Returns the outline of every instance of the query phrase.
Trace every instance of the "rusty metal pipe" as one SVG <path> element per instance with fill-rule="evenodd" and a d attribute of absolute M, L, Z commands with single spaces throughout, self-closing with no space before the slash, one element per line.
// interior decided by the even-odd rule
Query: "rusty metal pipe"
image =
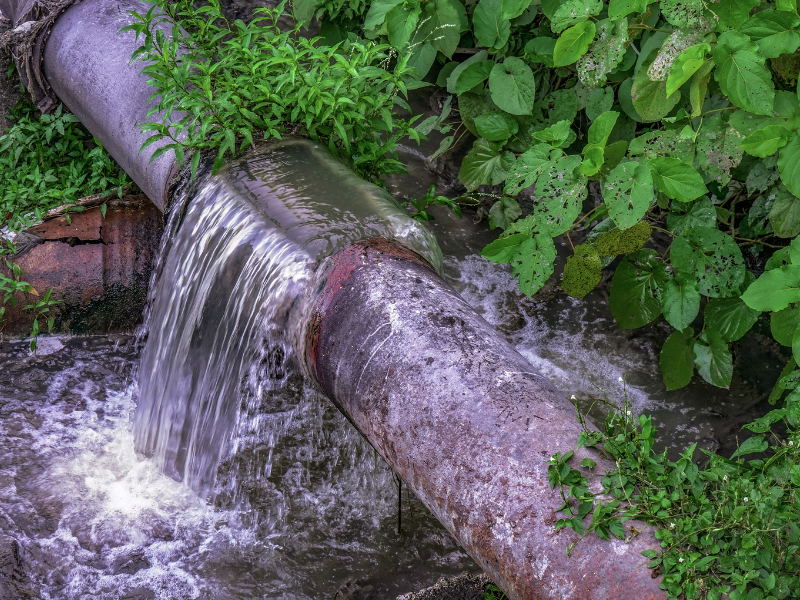
<path fill-rule="evenodd" d="M 74 4 L 56 20 L 45 46 L 43 64 L 45 77 L 59 98 L 78 118 L 162 212 L 167 206 L 169 187 L 178 170 L 173 151 L 166 152 L 151 163 L 149 158 L 157 148 L 168 142 L 164 141 L 152 145 L 140 154 L 140 146 L 153 133 L 142 133 L 137 127 L 140 123 L 158 119 L 159 115 L 145 116 L 152 105 L 148 100 L 154 89 L 146 83 L 148 78 L 140 73 L 142 63 L 130 63 L 133 52 L 139 46 L 132 31 L 118 33 L 120 29 L 134 21 L 127 11 L 147 12 L 151 5 L 137 0 L 83 0 Z"/>
<path fill-rule="evenodd" d="M 540 375 L 509 343 L 454 292 L 424 261 L 406 249 L 381 239 L 354 244 L 333 257 L 315 287 L 320 292 L 312 309 L 305 347 L 308 365 L 325 394 L 342 410 L 386 461 L 511 599 L 642 600 L 666 598 L 640 552 L 659 547 L 649 528 L 628 543 L 587 536 L 567 557 L 566 547 L 578 538 L 570 529 L 554 529 L 561 498 L 547 483 L 547 461 L 554 453 L 574 449 L 581 430 L 573 406 Z M 593 456 L 601 473 L 613 465 L 585 448 L 578 456 Z"/>

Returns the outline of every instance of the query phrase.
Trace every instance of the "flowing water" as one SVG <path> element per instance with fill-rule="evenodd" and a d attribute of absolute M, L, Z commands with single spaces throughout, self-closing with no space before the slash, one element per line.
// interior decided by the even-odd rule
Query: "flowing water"
<path fill-rule="evenodd" d="M 0 596 L 52 599 L 113 599 L 388 598 L 432 584 L 440 577 L 478 568 L 413 496 L 403 493 L 403 530 L 397 533 L 397 489 L 390 472 L 343 416 L 304 382 L 292 354 L 292 312 L 309 274 L 324 257 L 354 239 L 387 234 L 419 249 L 435 264 L 440 258 L 428 235 L 407 219 L 390 201 L 309 145 L 289 145 L 284 151 L 237 163 L 199 188 L 193 200 L 175 212 L 152 293 L 146 340 L 126 336 L 42 339 L 40 354 L 32 357 L 23 341 L 0 346 L 0 563 L 18 543 L 21 567 L 13 574 L 14 592 L 0 576 Z M 729 392 L 698 382 L 679 392 L 663 393 L 657 369 L 657 348 L 666 333 L 658 327 L 619 332 L 607 312 L 607 285 L 580 302 L 549 289 L 533 301 L 519 294 L 507 269 L 474 255 L 491 234 L 438 210 L 433 227 L 445 251 L 444 272 L 462 294 L 564 392 L 590 405 L 600 386 L 618 401 L 626 390 L 636 412 L 653 412 L 670 445 L 678 447 L 697 441 L 713 448 L 730 448 L 737 425 L 756 414 L 779 364 L 777 355 L 766 365 L 750 358 L 772 352 L 755 331 L 738 350 L 734 385 Z M 302 166 L 317 161 L 314 175 Z M 317 203 L 327 193 L 328 205 Z"/>

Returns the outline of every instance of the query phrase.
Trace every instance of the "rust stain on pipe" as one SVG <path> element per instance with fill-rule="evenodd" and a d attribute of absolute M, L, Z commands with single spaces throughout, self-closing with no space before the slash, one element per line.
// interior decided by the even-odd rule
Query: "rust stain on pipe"
<path fill-rule="evenodd" d="M 566 547 L 578 538 L 570 529 L 554 529 L 561 498 L 547 482 L 547 462 L 554 453 L 575 448 L 580 431 L 572 405 L 416 255 L 395 243 L 371 240 L 353 245 L 332 258 L 317 285 L 318 296 L 306 337 L 307 362 L 322 389 L 341 409 L 411 489 L 498 584 L 514 599 L 620 599 L 651 600 L 667 598 L 640 551 L 659 546 L 648 528 L 628 542 L 586 537 L 567 558 Z M 581 449 L 576 457 L 593 456 L 599 473 L 613 466 L 590 449 Z"/>

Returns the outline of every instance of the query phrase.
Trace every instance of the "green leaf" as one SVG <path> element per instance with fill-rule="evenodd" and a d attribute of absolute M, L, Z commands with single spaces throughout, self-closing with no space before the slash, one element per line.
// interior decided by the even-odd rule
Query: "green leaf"
<path fill-rule="evenodd" d="M 662 309 L 666 321 L 676 329 L 681 330 L 686 329 L 695 319 L 699 311 L 701 297 L 693 278 L 680 276 L 667 282 L 662 292 Z"/>
<path fill-rule="evenodd" d="M 495 64 L 489 77 L 489 87 L 493 101 L 499 108 L 513 115 L 528 115 L 532 112 L 535 96 L 535 84 L 532 71 L 522 60 L 514 57 L 507 57 L 503 63 Z"/>
<path fill-rule="evenodd" d="M 587 118 L 592 122 L 600 115 L 610 111 L 614 103 L 614 90 L 611 86 L 603 88 L 599 88 L 592 91 L 587 100 L 585 109 Z"/>
<path fill-rule="evenodd" d="M 631 92 L 632 104 L 637 113 L 641 118 L 643 122 L 652 122 L 662 120 L 676 105 L 680 99 L 680 95 L 675 94 L 668 96 L 666 89 L 667 81 L 653 81 L 648 76 L 648 71 L 657 55 L 654 50 L 648 59 L 644 61 L 633 81 Z"/>
<path fill-rule="evenodd" d="M 749 307 L 739 298 L 711 298 L 707 304 L 705 310 L 705 319 L 706 327 L 719 333 L 725 342 L 732 342 L 741 338 L 750 330 L 757 320 L 760 312 Z"/>
<path fill-rule="evenodd" d="M 585 21 L 575 25 L 564 31 L 556 41 L 556 43 L 553 54 L 553 62 L 556 67 L 566 66 L 574 63 L 587 52 L 590 45 L 595 38 L 596 30 L 594 23 L 590 21 Z"/>
<path fill-rule="evenodd" d="M 481 84 L 489 78 L 491 72 L 495 65 L 495 61 L 490 60 L 483 61 L 474 63 L 469 65 L 462 71 L 458 72 L 457 66 L 450 78 L 455 77 L 454 91 L 458 96 Z"/>
<path fill-rule="evenodd" d="M 761 115 L 772 115 L 775 93 L 771 75 L 764 65 L 765 58 L 760 52 L 758 46 L 745 35 L 735 31 L 727 31 L 720 36 L 713 53 L 716 66 L 715 78 L 723 92 L 736 106 L 753 113 Z"/>
<path fill-rule="evenodd" d="M 540 131 L 531 133 L 531 139 L 546 143 L 550 146 L 555 148 L 562 147 L 571 137 L 574 139 L 571 135 L 570 121 L 564 120 L 557 123 Z"/>
<path fill-rule="evenodd" d="M 481 252 L 481 256 L 493 262 L 502 264 L 510 262 L 519 249 L 520 245 L 532 236 L 528 233 L 518 233 L 506 237 L 502 237 L 487 245 Z"/>
<path fill-rule="evenodd" d="M 493 111 L 479 116 L 475 118 L 475 125 L 480 136 L 491 141 L 503 141 L 508 139 L 518 131 L 519 126 L 516 120 L 508 114 L 503 112 Z"/>
<path fill-rule="evenodd" d="M 574 256 L 568 257 L 564 270 L 561 286 L 565 293 L 573 297 L 582 298 L 591 291 L 599 284 L 601 277 L 601 261 L 596 249 L 591 245 L 582 244 L 574 247 Z"/>
<path fill-rule="evenodd" d="M 749 286 L 741 298 L 750 308 L 760 311 L 780 311 L 784 309 L 791 303 L 800 301 L 800 265 L 788 265 L 783 267 L 771 270 L 764 273 L 754 282 Z"/>
<path fill-rule="evenodd" d="M 486 50 L 481 50 L 469 58 L 456 66 L 451 73 L 447 80 L 447 89 L 448 93 L 452 94 L 456 93 L 456 85 L 461 75 L 466 69 L 472 65 L 488 62 L 492 63 L 489 67 L 493 66 L 493 61 L 487 61 L 488 55 Z M 474 87 L 483 81 L 488 77 L 488 73 L 485 78 L 478 80 L 478 78 L 471 75 L 468 82 L 467 80 L 460 86 L 462 90 L 459 94 Z M 476 69 L 478 77 L 482 74 L 483 67 Z M 474 81 L 473 85 L 468 85 L 473 82 Z"/>
<path fill-rule="evenodd" d="M 437 49 L 429 42 L 427 41 L 416 46 L 412 52 L 407 64 L 411 68 L 416 72 L 417 76 L 421 79 L 425 77 L 435 61 L 437 54 Z"/>
<path fill-rule="evenodd" d="M 732 455 L 731 458 L 756 453 L 760 453 L 766 451 L 769 445 L 764 436 L 762 435 L 758 435 L 747 439 Z"/>
<path fill-rule="evenodd" d="M 631 13 L 644 13 L 650 0 L 610 0 L 608 6 L 609 18 L 618 18 L 626 16 Z"/>
<path fill-rule="evenodd" d="M 678 56 L 670 69 L 666 85 L 666 93 L 668 97 L 671 96 L 694 75 L 707 60 L 706 56 L 711 53 L 711 46 L 706 43 L 701 43 L 689 47 Z"/>
<path fill-rule="evenodd" d="M 616 112 L 609 111 L 598 116 L 591 124 L 588 131 L 588 145 L 594 145 L 605 146 L 620 114 Z"/>
<path fill-rule="evenodd" d="M 690 101 L 692 108 L 691 117 L 695 118 L 700 116 L 702 112 L 702 108 L 707 94 L 708 86 L 710 82 L 711 74 L 715 66 L 713 61 L 706 61 L 693 76 L 690 85 Z"/>
<path fill-rule="evenodd" d="M 374 30 L 380 28 L 384 21 L 388 12 L 396 6 L 402 4 L 404 0 L 374 0 L 371 4 L 362 28 L 366 31 Z M 307 2 L 310 6 L 310 10 L 305 10 L 301 18 L 297 16 L 297 4 L 293 4 L 295 11 L 295 18 L 299 21 L 309 21 L 313 15 L 315 2 Z"/>
<path fill-rule="evenodd" d="M 671 262 L 678 271 L 688 276 L 694 275 L 697 279 L 699 292 L 710 297 L 727 297 L 737 293 L 745 275 L 745 269 L 741 250 L 731 237 L 715 228 L 707 227 L 698 227 L 686 231 L 673 241 L 670 253 Z"/>
<path fill-rule="evenodd" d="M 773 154 L 780 148 L 787 144 L 791 134 L 783 125 L 771 125 L 761 129 L 756 130 L 740 142 L 742 149 L 749 154 L 757 157 L 764 158 Z"/>
<path fill-rule="evenodd" d="M 740 29 L 740 32 L 748 36 L 759 48 L 762 54 L 768 58 L 776 58 L 783 54 L 793 54 L 800 46 L 800 34 L 796 30 L 800 23 L 800 19 L 795 13 L 776 11 L 762 11 L 749 18 Z"/>
<path fill-rule="evenodd" d="M 707 344 L 697 340 L 693 348 L 698 372 L 705 381 L 717 387 L 728 388 L 731 382 L 733 369 L 732 356 L 726 342 L 715 332 L 710 332 L 705 336 Z"/>
<path fill-rule="evenodd" d="M 595 16 L 599 14 L 603 8 L 603 4 L 601 0 L 563 0 L 559 5 L 552 17 L 551 22 L 551 28 L 554 33 L 559 33 L 568 27 L 578 22 L 585 21 L 591 16 Z"/>
<path fill-rule="evenodd" d="M 706 118 L 698 133 L 695 146 L 697 162 L 706 175 L 720 187 L 727 185 L 731 178 L 731 170 L 737 167 L 743 155 L 743 151 L 740 145 L 743 136 L 724 120 L 722 113 L 717 112 Z"/>
<path fill-rule="evenodd" d="M 489 223 L 490 229 L 498 228 L 505 229 L 514 221 L 521 216 L 522 212 L 518 204 L 514 199 L 504 196 L 492 206 L 489 212 Z"/>
<path fill-rule="evenodd" d="M 536 202 L 532 208 L 531 215 L 538 232 L 554 237 L 568 231 L 580 213 L 582 204 L 588 193 L 586 177 L 576 171 L 581 162 L 579 156 L 572 155 L 561 157 L 556 161 L 548 164 L 542 171 L 536 182 Z"/>
<path fill-rule="evenodd" d="M 793 339 L 800 328 L 800 310 L 793 307 L 788 307 L 781 310 L 771 313 L 770 328 L 773 336 L 776 341 L 783 346 L 788 347 L 792 347 L 793 343 Z"/>
<path fill-rule="evenodd" d="M 604 153 L 604 149 L 602 146 L 594 145 L 589 145 L 584 150 L 584 158 L 581 167 L 581 173 L 588 176 L 592 176 L 598 173 L 601 169 L 604 163 L 605 158 Z"/>
<path fill-rule="evenodd" d="M 418 30 L 417 25 L 419 21 L 421 13 L 421 9 L 417 6 L 412 10 L 407 9 L 405 3 L 403 3 L 390 10 L 386 15 L 385 26 L 387 31 L 389 43 L 395 47 L 401 49 L 406 47 L 414 34 L 416 40 L 425 39 L 425 35 L 415 35 Z"/>
<path fill-rule="evenodd" d="M 423 13 L 423 19 L 417 39 L 426 39 L 439 51 L 447 57 L 451 57 L 458 46 L 460 39 L 460 17 L 456 6 L 457 0 L 437 0 L 427 4 Z"/>
<path fill-rule="evenodd" d="M 523 242 L 511 261 L 513 275 L 518 279 L 520 290 L 528 296 L 535 294 L 546 282 L 553 272 L 553 265 L 556 255 L 555 245 L 550 235 L 537 235 Z"/>
<path fill-rule="evenodd" d="M 650 170 L 647 166 L 639 164 L 637 160 L 620 164 L 611 171 L 606 178 L 603 189 L 603 196 L 609 212 L 609 216 L 613 219 L 618 228 L 622 230 L 632 227 L 643 218 L 654 198 L 653 181 Z"/>
<path fill-rule="evenodd" d="M 519 156 L 510 168 L 504 189 L 504 194 L 515 195 L 522 190 L 534 185 L 540 174 L 545 167 L 550 164 L 550 144 L 537 144 Z"/>
<path fill-rule="evenodd" d="M 686 230 L 698 227 L 715 227 L 717 220 L 715 208 L 710 199 L 706 198 L 702 198 L 691 205 L 688 212 L 682 215 L 674 212 L 669 212 L 667 223 L 669 230 L 676 235 L 682 235 Z"/>
<path fill-rule="evenodd" d="M 719 2 L 708 5 L 710 10 L 715 13 L 728 28 L 739 29 L 748 18 L 749 13 L 752 9 L 760 4 L 760 0 L 719 0 Z"/>
<path fill-rule="evenodd" d="M 553 57 L 556 41 L 554 38 L 544 37 L 535 37 L 527 42 L 524 49 L 525 55 L 530 62 L 541 63 L 548 67 L 553 67 Z"/>
<path fill-rule="evenodd" d="M 661 290 L 668 279 L 664 264 L 660 263 L 658 254 L 652 249 L 642 249 L 621 262 L 615 272 L 612 282 L 609 304 L 613 315 L 620 328 L 631 329 L 643 326 L 655 320 L 661 313 Z"/>
<path fill-rule="evenodd" d="M 478 139 L 462 162 L 458 175 L 459 180 L 464 184 L 469 193 L 481 185 L 495 185 L 501 182 L 506 178 L 508 170 L 515 160 L 512 153 L 502 151 L 502 146 L 483 139 Z"/>
<path fill-rule="evenodd" d="M 775 196 L 769 214 L 769 221 L 776 236 L 784 238 L 792 238 L 800 234 L 800 200 L 780 184 L 771 191 L 770 196 Z"/>
<path fill-rule="evenodd" d="M 488 48 L 502 48 L 508 40 L 510 32 L 510 20 L 502 17 L 502 0 L 480 0 L 475 9 L 473 15 L 473 27 L 475 36 L 481 44 Z"/>
<path fill-rule="evenodd" d="M 788 144 L 779 150 L 778 168 L 781 176 L 781 180 L 788 190 L 795 196 L 800 196 L 800 132 L 795 132 Z"/>
<path fill-rule="evenodd" d="M 654 183 L 658 189 L 670 198 L 683 202 L 689 202 L 709 192 L 699 173 L 691 166 L 677 159 L 666 157 L 649 160 L 648 165 L 652 170 Z"/>
<path fill-rule="evenodd" d="M 513 19 L 521 15 L 528 7 L 531 3 L 531 0 L 502 0 L 501 5 L 501 17 L 504 19 Z"/>
<path fill-rule="evenodd" d="M 693 349 L 695 342 L 690 328 L 685 331 L 674 331 L 666 340 L 660 354 L 659 365 L 665 387 L 669 391 L 679 389 L 688 385 L 692 377 L 695 363 Z"/>

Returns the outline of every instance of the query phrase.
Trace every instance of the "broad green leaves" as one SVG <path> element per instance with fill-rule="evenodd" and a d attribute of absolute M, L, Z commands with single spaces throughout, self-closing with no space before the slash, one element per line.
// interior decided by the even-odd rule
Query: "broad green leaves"
<path fill-rule="evenodd" d="M 770 73 L 764 65 L 765 58 L 756 44 L 745 35 L 735 31 L 728 31 L 721 35 L 713 53 L 714 61 L 716 65 L 715 78 L 725 95 L 737 106 L 755 114 L 764 115 L 772 115 L 775 92 L 775 87 Z"/>
<path fill-rule="evenodd" d="M 693 348 L 698 372 L 706 381 L 718 387 L 728 388 L 731 382 L 733 369 L 732 356 L 727 344 L 717 332 L 712 331 L 707 334 L 702 334 L 700 340 L 695 343 Z"/>
<path fill-rule="evenodd" d="M 677 159 L 666 157 L 652 159 L 648 164 L 653 172 L 653 179 L 658 189 L 670 198 L 683 202 L 689 202 L 709 192 L 708 191 L 699 173 L 691 166 Z"/>
<path fill-rule="evenodd" d="M 574 63 L 587 52 L 590 45 L 595 38 L 596 30 L 594 23 L 590 21 L 584 21 L 564 31 L 557 39 L 553 53 L 553 62 L 556 67 L 569 65 Z"/>
<path fill-rule="evenodd" d="M 769 196 L 772 200 L 772 205 L 769 212 L 769 221 L 776 236 L 783 238 L 793 238 L 800 233 L 800 200 L 793 194 L 788 191 L 785 187 L 778 185 L 772 191 Z"/>
<path fill-rule="evenodd" d="M 781 176 L 781 180 L 788 190 L 795 196 L 800 196 L 800 133 L 796 132 L 791 139 L 779 152 L 778 166 Z"/>
<path fill-rule="evenodd" d="M 505 196 L 493 205 L 489 212 L 489 224 L 491 229 L 498 227 L 505 229 L 521 216 L 522 212 L 517 202 L 511 198 Z"/>
<path fill-rule="evenodd" d="M 666 96 L 671 96 L 699 70 L 707 60 L 707 55 L 711 53 L 711 46 L 705 43 L 701 43 L 692 46 L 683 51 L 677 58 L 670 69 L 667 80 L 666 89 Z"/>
<path fill-rule="evenodd" d="M 612 282 L 610 301 L 610 308 L 619 327 L 623 329 L 631 329 L 640 327 L 655 320 L 661 313 L 661 290 L 668 279 L 664 264 L 660 262 L 657 252 L 649 249 L 643 249 L 622 261 L 616 270 Z"/>
<path fill-rule="evenodd" d="M 791 303 L 800 301 L 800 265 L 793 264 L 765 272 L 753 283 L 749 286 L 741 298 L 750 308 L 759 311 L 780 311 L 784 309 Z"/>
<path fill-rule="evenodd" d="M 790 137 L 790 133 L 786 128 L 781 125 L 771 125 L 761 129 L 756 130 L 740 142 L 742 149 L 749 154 L 758 157 L 764 158 L 773 154 L 780 148 L 784 146 L 788 143 Z"/>
<path fill-rule="evenodd" d="M 580 213 L 581 205 L 587 194 L 587 182 L 586 177 L 579 173 L 580 157 L 576 156 L 565 156 L 548 165 L 541 173 L 536 183 L 537 201 L 532 210 L 532 217 L 536 225 L 537 231 L 554 236 L 566 233 Z"/>
<path fill-rule="evenodd" d="M 668 337 L 661 350 L 659 364 L 666 390 L 675 390 L 686 386 L 691 380 L 694 369 L 694 340 L 691 329 L 684 331 L 679 330 L 675 331 Z"/>
<path fill-rule="evenodd" d="M 475 125 L 480 136 L 491 141 L 503 141 L 507 140 L 518 131 L 519 126 L 516 120 L 506 113 L 497 111 L 481 114 L 475 118 Z"/>
<path fill-rule="evenodd" d="M 537 144 L 518 157 L 509 170 L 508 177 L 504 189 L 504 193 L 511 195 L 515 195 L 522 190 L 535 184 L 540 174 L 545 167 L 550 164 L 550 148 L 549 144 Z"/>
<path fill-rule="evenodd" d="M 502 17 L 502 0 L 480 0 L 475 9 L 473 16 L 473 23 L 475 36 L 481 44 L 488 48 L 502 48 L 507 42 L 510 32 L 510 20 Z"/>
<path fill-rule="evenodd" d="M 514 57 L 507 57 L 504 62 L 495 64 L 489 77 L 489 87 L 494 103 L 503 110 L 514 115 L 531 115 L 535 97 L 535 84 L 532 71 L 522 60 Z"/>
<path fill-rule="evenodd" d="M 631 95 L 633 106 L 643 122 L 650 122 L 657 121 L 666 116 L 676 105 L 680 99 L 680 95 L 674 94 L 668 95 L 666 89 L 667 81 L 652 81 L 648 75 L 648 70 L 657 54 L 653 51 L 650 58 L 645 60 L 633 81 Z"/>
<path fill-rule="evenodd" d="M 670 253 L 672 262 L 676 269 L 684 275 L 692 275 L 696 278 L 699 291 L 704 295 L 714 298 L 721 297 L 728 297 L 736 293 L 744 279 L 745 269 L 741 251 L 730 236 L 716 229 L 709 227 L 698 227 L 689 230 L 674 240 Z"/>
<path fill-rule="evenodd" d="M 711 298 L 706 306 L 705 311 L 705 321 L 707 328 L 719 333 L 722 339 L 727 342 L 735 341 L 741 338 L 752 328 L 759 316 L 759 311 L 752 309 L 740 298 Z"/>
<path fill-rule="evenodd" d="M 676 329 L 682 330 L 688 327 L 698 315 L 699 311 L 701 296 L 694 278 L 690 276 L 682 276 L 671 280 L 665 285 L 662 295 L 662 308 L 664 316 L 667 322 Z"/>
<path fill-rule="evenodd" d="M 621 62 L 626 52 L 628 40 L 628 27 L 627 18 L 617 20 L 605 19 L 596 24 L 596 39 L 588 53 L 582 56 L 579 61 L 577 67 L 579 79 L 585 85 L 593 87 L 600 87 L 606 84 L 608 74 L 612 72 Z"/>
<path fill-rule="evenodd" d="M 474 190 L 481 185 L 499 183 L 505 179 L 509 168 L 514 163 L 514 155 L 504 150 L 498 144 L 482 139 L 478 139 L 462 163 L 458 176 L 462 183 L 466 186 L 468 191 Z"/>
<path fill-rule="evenodd" d="M 800 45 L 800 33 L 796 30 L 800 24 L 800 17 L 793 13 L 776 11 L 762 11 L 750 18 L 740 29 L 741 33 L 745 34 L 757 45 L 763 56 L 774 59 L 782 54 L 790 54 L 796 51 Z"/>
<path fill-rule="evenodd" d="M 580 21 L 585 22 L 587 18 L 598 15 L 604 6 L 602 0 L 563 0 L 554 13 L 551 20 L 551 28 L 553 32 L 559 33 L 568 27 Z"/>

